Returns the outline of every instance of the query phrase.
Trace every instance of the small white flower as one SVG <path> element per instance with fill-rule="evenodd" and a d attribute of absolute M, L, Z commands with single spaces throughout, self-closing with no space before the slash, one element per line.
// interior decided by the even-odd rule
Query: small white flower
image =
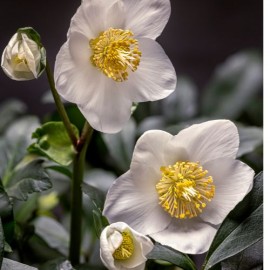
<path fill-rule="evenodd" d="M 100 239 L 100 253 L 101 259 L 106 267 L 110 270 L 123 270 L 129 269 L 144 270 L 146 259 L 147 261 L 146 255 L 153 249 L 154 245 L 149 238 L 135 231 L 125 223 L 121 222 L 117 222 L 112 224 L 108 226 L 102 231 Z"/>
<path fill-rule="evenodd" d="M 185 253 L 194 254 L 204 253 L 208 250 L 219 225 L 227 215 L 244 197 L 251 190 L 253 183 L 254 171 L 248 166 L 240 161 L 235 160 L 239 145 L 239 137 L 236 126 L 228 120 L 217 120 L 195 125 L 181 131 L 175 136 L 163 131 L 149 131 L 143 134 L 136 144 L 131 164 L 129 171 L 116 180 L 108 192 L 103 213 L 111 222 L 123 221 L 139 232 L 150 236 L 158 242 Z"/>
<path fill-rule="evenodd" d="M 108 133 L 114 133 L 120 131 L 128 120 L 131 114 L 132 103 L 158 100 L 166 97 L 174 91 L 176 84 L 176 76 L 173 66 L 161 47 L 155 40 L 162 32 L 170 16 L 170 0 L 150 0 L 146 1 L 136 0 L 84 0 L 71 21 L 67 42 L 63 45 L 58 54 L 55 65 L 55 80 L 57 89 L 64 99 L 77 104 L 79 108 L 94 129 Z"/>
<path fill-rule="evenodd" d="M 39 77 L 43 71 L 45 67 L 46 63 L 46 53 L 44 47 L 39 47 L 41 46 L 28 35 L 29 31 L 34 34 L 39 35 L 31 28 L 23 28 L 18 30 L 18 32 L 14 34 L 6 47 L 3 52 L 1 62 L 1 66 L 6 75 L 12 79 L 18 81 L 31 80 Z"/>

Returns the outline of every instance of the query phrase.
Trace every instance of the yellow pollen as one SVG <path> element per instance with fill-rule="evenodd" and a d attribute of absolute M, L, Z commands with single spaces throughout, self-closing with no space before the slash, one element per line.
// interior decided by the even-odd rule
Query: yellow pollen
<path fill-rule="evenodd" d="M 119 260 L 125 260 L 130 258 L 133 254 L 134 250 L 134 246 L 133 239 L 131 233 L 127 230 L 121 233 L 123 238 L 121 245 L 114 251 L 113 255 L 114 259 Z"/>
<path fill-rule="evenodd" d="M 184 162 L 180 161 L 166 167 L 161 167 L 162 177 L 156 186 L 156 189 L 159 196 L 159 203 L 164 209 L 167 212 L 173 217 L 182 219 L 187 218 L 192 218 L 198 216 L 206 206 L 206 203 L 211 201 L 215 193 L 215 185 L 213 184 L 213 180 L 211 176 L 207 176 L 208 171 L 203 169 L 203 167 L 199 165 L 199 162 L 190 162 L 188 161 Z"/>
<path fill-rule="evenodd" d="M 90 59 L 91 63 L 100 70 L 107 76 L 115 81 L 120 82 L 127 80 L 129 71 L 136 71 L 138 66 L 140 62 L 141 55 L 141 51 L 139 51 L 138 42 L 139 41 L 133 38 L 134 34 L 129 30 L 126 30 L 110 28 L 102 33 L 95 39 L 91 39 L 89 43 L 93 53 Z"/>
<path fill-rule="evenodd" d="M 21 57 L 18 55 L 16 55 L 15 59 L 14 57 L 14 61 L 17 65 L 18 64 L 22 63 L 27 64 L 27 61 L 25 57 Z"/>

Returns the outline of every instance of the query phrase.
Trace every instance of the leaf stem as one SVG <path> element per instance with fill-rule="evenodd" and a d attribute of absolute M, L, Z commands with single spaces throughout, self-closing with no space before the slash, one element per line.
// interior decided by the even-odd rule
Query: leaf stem
<path fill-rule="evenodd" d="M 75 149 L 76 149 L 77 145 L 77 139 L 72 128 L 69 118 L 66 112 L 65 108 L 57 91 L 55 87 L 55 83 L 54 80 L 49 64 L 48 59 L 46 62 L 46 72 L 48 80 L 53 97 L 59 114 L 63 122 L 68 134 Z"/>
<path fill-rule="evenodd" d="M 77 148 L 77 153 L 75 156 L 73 166 L 73 175 L 71 189 L 71 218 L 70 237 L 69 260 L 73 266 L 79 264 L 80 260 L 81 239 L 82 219 L 82 193 L 81 186 L 83 179 L 85 160 L 86 151 L 93 133 L 93 128 L 89 125 L 87 121 L 86 121 L 85 125 L 82 131 Z"/>

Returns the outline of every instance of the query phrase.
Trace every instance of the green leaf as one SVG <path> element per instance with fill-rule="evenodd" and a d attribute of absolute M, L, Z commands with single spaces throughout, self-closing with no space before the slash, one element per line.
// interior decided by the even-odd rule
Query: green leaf
<path fill-rule="evenodd" d="M 111 157 L 116 161 L 117 165 L 121 170 L 125 171 L 129 168 L 131 159 L 133 153 L 133 149 L 135 144 L 136 130 L 136 126 L 135 121 L 131 118 L 129 122 L 127 124 L 123 129 L 123 130 L 118 133 L 114 134 L 102 134 L 103 139 L 105 142 L 107 147 L 108 147 Z"/>
<path fill-rule="evenodd" d="M 16 203 L 14 206 L 14 219 L 15 219 L 17 223 L 24 224 L 32 217 L 33 213 L 37 210 L 38 206 L 38 197 L 37 193 L 29 197 L 27 201 L 16 201 Z"/>
<path fill-rule="evenodd" d="M 41 47 L 42 47 L 40 36 L 38 32 L 31 27 L 25 27 L 23 28 L 19 28 L 17 31 L 17 33 L 23 33 L 27 35 L 28 37 L 29 38 L 36 42 L 40 48 Z"/>
<path fill-rule="evenodd" d="M 255 150 L 257 147 L 263 144 L 263 129 L 258 127 L 238 127 L 238 130 L 240 138 L 240 145 L 239 150 L 237 154 L 237 157 L 240 157 Z"/>
<path fill-rule="evenodd" d="M 193 117 L 197 114 L 198 108 L 197 103 L 198 93 L 198 89 L 194 83 L 187 77 L 182 76 L 177 79 L 177 85 L 175 91 L 170 95 L 166 99 L 162 100 L 162 113 L 165 117 L 166 121 L 172 123 L 176 123 L 181 120 L 185 120 L 189 119 Z"/>
<path fill-rule="evenodd" d="M 97 210 L 101 210 L 103 206 L 103 203 L 105 199 L 105 195 L 99 190 L 93 186 L 86 183 L 82 183 L 82 189 L 83 193 L 87 195 L 90 199 L 92 203 L 95 207 Z"/>
<path fill-rule="evenodd" d="M 36 235 L 37 235 L 46 242 L 47 245 L 52 248 L 58 251 L 63 255 L 66 256 L 68 255 L 69 241 L 69 237 L 68 233 L 64 227 L 54 219 L 47 217 L 43 216 L 38 218 L 34 221 L 35 231 Z"/>
<path fill-rule="evenodd" d="M 31 134 L 39 125 L 39 121 L 36 117 L 28 116 L 29 117 L 24 117 L 14 122 L 9 126 L 4 135 L 0 140 L 0 175 L 2 178 L 3 184 L 5 187 L 8 183 L 15 167 L 22 159 L 27 153 L 26 149 L 31 142 Z"/>
<path fill-rule="evenodd" d="M 14 223 L 13 210 L 13 205 L 4 188 L 2 184 L 2 182 L 0 178 L 0 216 L 2 220 L 2 225 L 5 237 L 5 241 L 11 243 L 13 239 L 15 222 Z"/>
<path fill-rule="evenodd" d="M 262 88 L 262 81 L 263 77 L 262 68 L 262 58 L 260 54 L 255 51 L 248 51 L 244 52 L 241 52 L 229 57 L 225 62 L 218 67 L 213 77 L 205 91 L 203 97 L 202 110 L 202 114 L 214 117 L 234 119 L 238 118 L 248 105 L 259 92 Z"/>
<path fill-rule="evenodd" d="M 26 112 L 26 105 L 20 101 L 19 100 L 11 99 L 10 100 L 0 103 L 0 117 L 1 121 L 0 122 L 0 133 L 4 132 L 5 129 L 19 116 Z"/>
<path fill-rule="evenodd" d="M 2 269 L 1 267 L 3 259 L 4 247 L 5 242 L 4 233 L 2 225 L 1 216 L 0 218 L 0 269 Z"/>
<path fill-rule="evenodd" d="M 10 214 L 12 211 L 12 205 L 10 200 L 6 192 L 3 187 L 1 179 L 0 180 L 0 217 L 6 216 Z"/>
<path fill-rule="evenodd" d="M 196 270 L 196 267 L 193 261 L 186 255 L 167 246 L 164 246 L 158 243 L 155 243 L 155 245 L 152 251 L 146 256 L 148 259 L 157 260 L 163 260 L 171 263 L 185 270 Z"/>
<path fill-rule="evenodd" d="M 52 166 L 46 166 L 45 168 L 48 170 L 52 170 L 56 172 L 60 173 L 66 176 L 71 179 L 72 177 L 72 172 L 66 167 L 54 165 L 50 165 Z"/>
<path fill-rule="evenodd" d="M 65 258 L 58 258 L 53 260 L 52 260 L 45 263 L 45 264 L 40 267 L 40 270 L 75 270 L 75 268 L 73 268 L 70 262 Z"/>
<path fill-rule="evenodd" d="M 22 264 L 18 262 L 5 258 L 4 257 L 1 270 L 12 270 L 10 269 L 15 270 L 37 270 L 39 269 L 23 264 Z"/>
<path fill-rule="evenodd" d="M 228 215 L 221 225 L 213 241 L 206 257 L 204 270 L 213 269 L 214 266 L 228 258 L 233 256 L 242 251 L 248 248 L 263 238 L 263 174 L 261 173 L 255 177 L 253 189 L 251 191 Z"/>
<path fill-rule="evenodd" d="M 239 270 L 262 270 L 263 268 L 263 241 L 261 240 L 256 243 L 243 251 L 232 257 L 222 262 L 221 263 L 221 269 L 224 270 L 232 270 L 230 269 Z"/>
<path fill-rule="evenodd" d="M 141 121 L 139 125 L 138 124 L 137 133 L 138 135 L 142 135 L 145 132 L 149 130 L 154 130 L 158 129 L 163 130 L 166 128 L 166 120 L 164 116 L 162 115 L 153 115 L 155 116 L 151 116 L 147 117 Z"/>
<path fill-rule="evenodd" d="M 106 195 L 108 190 L 112 184 L 113 182 L 117 177 L 112 172 L 103 170 L 104 169 L 92 169 L 90 170 L 85 172 L 84 181 L 87 184 L 101 191 L 105 195 Z"/>
<path fill-rule="evenodd" d="M 64 166 L 68 166 L 72 162 L 73 158 L 76 153 L 73 146 L 71 141 L 65 128 L 63 122 L 48 122 L 43 125 L 34 132 L 32 136 L 33 138 L 37 139 L 36 143 L 32 144 L 28 149 L 29 152 L 45 156 L 54 161 Z M 77 138 L 79 137 L 79 133 L 77 128 L 73 125 L 72 127 Z"/>
<path fill-rule="evenodd" d="M 50 189 L 52 186 L 48 175 L 42 166 L 43 160 L 34 160 L 18 170 L 14 174 L 12 180 L 9 184 L 9 186 L 6 190 L 9 196 L 15 198 L 19 200 L 27 200 L 29 194 L 36 192 L 41 192 Z"/>

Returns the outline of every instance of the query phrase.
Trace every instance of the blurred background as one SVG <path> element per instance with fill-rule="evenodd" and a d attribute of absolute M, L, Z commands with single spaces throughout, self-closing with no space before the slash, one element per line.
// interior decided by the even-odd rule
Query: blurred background
<path fill-rule="evenodd" d="M 168 24 L 158 40 L 170 58 L 178 75 L 188 75 L 195 83 L 202 92 L 217 66 L 225 61 L 227 57 L 242 50 L 251 49 L 256 49 L 262 52 L 263 40 L 263 0 L 211 0 L 199 1 L 171 0 L 172 13 Z M 67 1 L 63 0 L 51 1 L 23 0 L 1 0 L 0 23 L 1 34 L 0 43 L 0 51 L 3 51 L 9 40 L 19 27 L 31 26 L 39 32 L 47 52 L 49 62 L 54 65 L 55 57 L 60 47 L 66 40 L 66 34 L 72 16 L 80 4 L 80 0 Z M 51 107 L 41 102 L 41 97 L 49 88 L 44 75 L 38 80 L 18 83 L 8 78 L 0 71 L 0 102 L 11 97 L 18 98 L 26 103 L 30 113 L 44 115 Z"/>
<path fill-rule="evenodd" d="M 151 129 L 163 129 L 173 134 L 190 125 L 211 119 L 224 118 L 232 120 L 238 126 L 241 143 L 237 157 L 247 163 L 258 173 L 263 169 L 263 130 L 263 75 L 262 71 L 263 29 L 263 0 L 209 0 L 199 1 L 171 0 L 172 12 L 169 22 L 158 40 L 171 60 L 177 72 L 178 82 L 176 92 L 162 101 L 140 104 L 136 109 L 131 119 L 120 133 L 111 135 L 95 132 L 89 148 L 84 182 L 92 188 L 84 194 L 84 240 L 82 256 L 85 263 L 98 267 L 86 269 L 104 269 L 99 259 L 99 243 L 95 233 L 94 222 L 94 213 L 100 214 L 108 188 L 117 177 L 129 169 L 130 162 L 136 140 L 145 131 Z M 51 160 L 47 166 L 54 189 L 48 191 L 45 195 L 35 194 L 26 202 L 15 205 L 16 241 L 12 242 L 14 251 L 11 255 L 13 259 L 37 266 L 49 260 L 68 255 L 68 238 L 70 202 L 69 196 L 71 168 L 57 164 Z M 11 80 L 0 70 L 0 141 L 4 142 L 0 147 L 0 175 L 6 173 L 5 168 L 6 153 L 15 153 L 16 161 L 21 161 L 30 142 L 30 131 L 34 131 L 43 122 L 59 119 L 49 93 L 49 86 L 44 73 L 38 80 L 19 82 Z M 32 26 L 41 36 L 43 44 L 47 51 L 47 56 L 52 68 L 59 49 L 65 41 L 71 18 L 80 4 L 80 0 L 67 1 L 63 0 L 51 1 L 23 0 L 1 0 L 0 19 L 0 51 L 2 52 L 13 34 L 21 27 Z M 84 120 L 75 105 L 67 104 L 67 110 L 72 122 L 78 127 L 82 127 Z M 51 269 L 48 263 L 42 269 Z M 14 162 L 11 171 L 17 170 Z M 39 115 L 39 120 L 31 115 Z M 197 258 L 199 266 L 201 258 Z"/>

